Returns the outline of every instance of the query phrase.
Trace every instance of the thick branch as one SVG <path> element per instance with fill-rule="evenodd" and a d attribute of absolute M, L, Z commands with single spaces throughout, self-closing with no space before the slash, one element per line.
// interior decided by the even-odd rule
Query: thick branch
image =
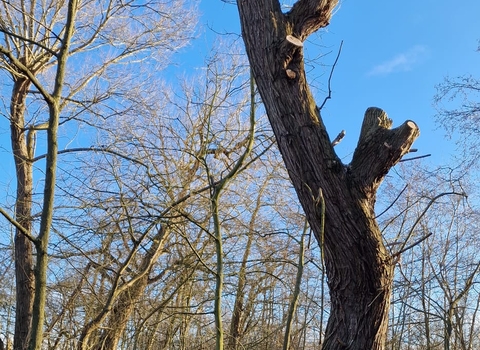
<path fill-rule="evenodd" d="M 2 208 L 0 208 L 0 213 L 25 236 L 33 243 L 36 244 L 37 242 L 37 240 L 32 236 L 28 230 L 21 225 L 18 221 L 13 218 Z"/>
<path fill-rule="evenodd" d="M 38 90 L 47 103 L 52 103 L 52 97 L 43 86 L 36 77 L 34 73 L 18 59 L 14 56 L 12 52 L 0 45 L 0 54 L 2 54 L 9 59 L 10 63 L 22 74 L 26 76 Z"/>
<path fill-rule="evenodd" d="M 414 141 L 419 135 L 419 127 L 412 121 L 407 121 L 397 128 L 391 129 L 392 121 L 381 108 L 371 107 L 366 110 L 359 140 L 351 164 L 351 172 L 355 180 L 360 183 L 362 187 L 374 193 L 380 183 L 391 167 L 393 167 L 409 150 Z"/>
<path fill-rule="evenodd" d="M 299 0 L 294 4 L 292 8 L 287 14 L 287 15 L 293 26 L 293 34 L 303 41 L 311 34 L 315 32 L 319 29 L 327 26 L 329 23 L 334 9 L 338 3 L 338 0 Z"/>

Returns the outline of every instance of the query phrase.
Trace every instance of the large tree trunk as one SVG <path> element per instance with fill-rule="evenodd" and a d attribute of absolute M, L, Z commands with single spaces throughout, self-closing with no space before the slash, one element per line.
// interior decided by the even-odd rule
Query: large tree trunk
<path fill-rule="evenodd" d="M 32 167 L 33 145 L 27 141 L 24 117 L 25 109 L 25 103 L 30 83 L 29 79 L 22 77 L 16 77 L 13 87 L 10 110 L 11 145 L 16 169 L 17 187 L 16 192 L 15 215 L 16 220 L 27 232 L 31 232 L 31 215 L 33 183 Z M 34 279 L 33 270 L 32 243 L 18 227 L 15 232 L 15 243 L 16 302 L 14 345 L 14 350 L 23 350 L 27 348 L 31 325 L 34 294 Z"/>
<path fill-rule="evenodd" d="M 254 76 L 288 172 L 310 224 L 324 253 L 331 303 L 331 308 L 322 349 L 384 349 L 394 265 L 391 257 L 383 245 L 381 234 L 375 219 L 374 206 L 378 187 L 386 174 L 408 151 L 419 133 L 418 128 L 414 122 L 408 121 L 398 128 L 390 129 L 392 122 L 380 108 L 370 108 L 366 111 L 359 142 L 350 165 L 344 165 L 335 153 L 317 107 L 306 81 L 303 58 L 303 41 L 312 33 L 328 24 L 337 0 L 299 0 L 288 13 L 283 14 L 278 0 L 237 0 L 243 37 Z M 325 230 L 321 224 L 321 198 L 322 192 L 325 200 Z"/>

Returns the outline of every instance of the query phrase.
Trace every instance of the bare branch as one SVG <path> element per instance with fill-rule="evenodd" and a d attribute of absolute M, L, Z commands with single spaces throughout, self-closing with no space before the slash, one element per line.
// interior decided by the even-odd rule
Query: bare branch
<path fill-rule="evenodd" d="M 4 209 L 0 207 L 0 213 L 25 236 L 33 243 L 35 244 L 38 242 L 36 238 L 35 238 L 17 221 L 8 214 Z"/>
<path fill-rule="evenodd" d="M 408 185 L 408 184 L 404 186 L 404 187 L 397 196 L 387 208 L 375 217 L 376 219 L 388 211 L 396 202 L 401 196 L 406 189 L 407 189 Z"/>
<path fill-rule="evenodd" d="M 332 94 L 331 87 L 331 82 L 334 70 L 336 66 L 340 56 L 343 44 L 343 40 L 342 40 L 335 60 L 332 67 L 328 80 L 328 94 L 325 98 L 323 102 L 319 108 L 320 111 L 324 106 L 326 104 L 327 100 L 331 99 L 331 92 Z"/>
<path fill-rule="evenodd" d="M 399 162 L 402 162 L 414 160 L 425 158 L 431 156 L 431 154 L 428 154 L 420 156 L 404 159 L 399 160 Z"/>
<path fill-rule="evenodd" d="M 343 129 L 332 142 L 332 145 L 333 147 L 340 143 L 343 138 L 345 137 L 346 133 L 345 129 L 344 131 Z"/>
<path fill-rule="evenodd" d="M 43 86 L 38 80 L 32 71 L 27 67 L 18 59 L 13 55 L 11 51 L 0 45 L 0 53 L 6 56 L 10 61 L 18 70 L 18 71 L 27 76 L 39 91 L 47 103 L 52 103 L 53 100 L 51 95 L 45 90 Z"/>
<path fill-rule="evenodd" d="M 118 156 L 133 163 L 138 164 L 148 169 L 150 167 L 138 159 L 133 158 L 119 152 L 110 149 L 106 147 L 97 147 L 91 146 L 93 147 L 86 147 L 67 149 L 61 150 L 56 153 L 59 155 L 68 153 L 85 152 L 101 152 L 110 154 Z M 36 157 L 31 160 L 33 162 L 46 158 L 47 154 L 43 154 Z"/>
<path fill-rule="evenodd" d="M 455 195 L 464 197 L 468 196 L 464 193 L 460 193 L 452 191 L 453 192 L 445 192 L 438 195 L 431 199 L 420 215 L 418 217 L 410 229 L 409 233 L 408 233 L 406 238 L 399 251 L 400 252 L 404 251 L 407 243 L 413 234 L 414 231 L 416 227 L 423 217 L 427 212 L 432 205 L 440 198 L 444 196 L 451 195 Z"/>
<path fill-rule="evenodd" d="M 41 48 L 53 56 L 57 57 L 58 53 L 54 51 L 48 47 L 36 41 L 23 36 L 17 34 L 0 27 L 0 31 L 9 36 L 11 36 L 21 40 L 21 41 L 30 43 L 35 45 Z"/>
<path fill-rule="evenodd" d="M 408 246 L 393 254 L 393 257 L 397 257 L 403 253 L 413 248 L 419 244 L 424 241 L 432 235 L 434 234 L 432 233 L 430 233 L 418 240 L 412 244 Z"/>

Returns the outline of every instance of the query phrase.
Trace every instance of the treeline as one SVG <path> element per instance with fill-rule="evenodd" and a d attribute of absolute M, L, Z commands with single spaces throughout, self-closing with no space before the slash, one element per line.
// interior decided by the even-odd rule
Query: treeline
<path fill-rule="evenodd" d="M 194 40 L 198 11 L 186 1 L 95 2 L 71 0 L 67 2 L 5 1 L 0 4 L 0 66 L 3 125 L 12 147 L 3 154 L 6 171 L 1 180 L 3 187 L 0 241 L 0 337 L 2 349 L 286 349 L 321 349 L 330 307 L 322 249 L 313 236 L 284 167 L 243 52 L 231 41 L 213 49 L 201 72 L 168 84 L 163 72 L 174 53 Z M 477 211 L 463 194 L 476 192 L 475 183 L 449 170 L 422 171 L 419 163 L 404 162 L 388 180 L 379 196 L 378 213 L 386 247 L 397 257 L 387 349 L 477 349 L 480 345 L 478 269 Z"/>

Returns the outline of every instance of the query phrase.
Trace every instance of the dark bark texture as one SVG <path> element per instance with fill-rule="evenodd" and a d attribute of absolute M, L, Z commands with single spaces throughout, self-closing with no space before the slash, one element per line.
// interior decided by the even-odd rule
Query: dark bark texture
<path fill-rule="evenodd" d="M 377 189 L 386 174 L 409 150 L 413 142 L 419 135 L 418 126 L 410 120 L 395 129 L 391 129 L 392 122 L 383 110 L 373 107 L 366 111 L 359 140 L 351 164 L 345 166 L 336 155 L 306 80 L 303 58 L 303 43 L 309 35 L 328 24 L 338 0 L 298 0 L 288 13 L 282 13 L 278 0 L 237 0 L 242 28 L 242 34 L 254 76 L 288 172 L 318 242 L 323 248 L 331 300 L 331 310 L 322 349 L 384 349 L 394 265 L 391 257 L 383 245 L 380 231 L 375 219 L 374 208 Z M 322 233 L 320 216 L 320 190 L 325 198 L 325 229 Z"/>

